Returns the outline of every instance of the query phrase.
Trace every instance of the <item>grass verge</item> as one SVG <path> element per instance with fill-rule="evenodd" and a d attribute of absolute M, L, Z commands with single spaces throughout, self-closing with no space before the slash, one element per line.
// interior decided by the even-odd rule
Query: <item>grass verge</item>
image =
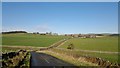
<path fill-rule="evenodd" d="M 97 66 L 97 64 L 94 64 L 86 61 L 85 62 L 83 58 L 78 58 L 78 59 L 71 56 L 70 56 L 63 54 L 57 53 L 50 50 L 46 50 L 48 51 L 39 51 L 37 52 L 42 52 L 53 56 L 64 61 L 74 65 L 77 66 Z"/>
<path fill-rule="evenodd" d="M 119 59 L 118 54 L 110 54 L 96 53 L 84 52 L 72 50 L 65 49 L 53 48 L 55 49 L 51 49 L 51 51 L 56 52 L 61 54 L 65 54 L 70 56 L 77 57 L 84 56 L 97 57 L 104 59 L 104 60 L 112 62 L 112 63 L 120 63 L 120 62 L 118 62 L 118 57 Z"/>

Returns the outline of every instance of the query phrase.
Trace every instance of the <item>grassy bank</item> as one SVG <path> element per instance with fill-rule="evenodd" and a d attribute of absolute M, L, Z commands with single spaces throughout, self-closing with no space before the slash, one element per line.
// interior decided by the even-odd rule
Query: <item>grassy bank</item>
<path fill-rule="evenodd" d="M 112 62 L 112 63 L 120 63 L 120 62 L 118 62 L 118 55 L 116 54 L 107 54 L 99 53 L 95 53 L 83 52 L 72 50 L 63 49 L 53 48 L 55 49 L 51 49 L 51 51 L 61 54 L 66 54 L 64 55 L 72 56 L 78 58 L 82 56 L 87 56 L 94 57 L 98 57 L 104 59 L 104 60 Z"/>
<path fill-rule="evenodd" d="M 45 53 L 55 57 L 68 63 L 72 64 L 76 66 L 97 66 L 97 64 L 94 64 L 90 62 L 86 62 L 84 59 L 80 58 L 74 58 L 71 56 L 66 55 L 61 53 L 54 52 L 50 50 L 46 51 L 42 51 L 42 53 Z M 39 51 L 38 50 L 38 52 L 39 52 Z"/>

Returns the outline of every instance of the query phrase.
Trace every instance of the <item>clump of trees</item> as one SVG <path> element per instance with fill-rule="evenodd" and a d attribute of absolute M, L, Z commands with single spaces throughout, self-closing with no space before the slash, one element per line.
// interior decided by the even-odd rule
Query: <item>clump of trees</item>
<path fill-rule="evenodd" d="M 10 31 L 8 32 L 2 32 L 2 34 L 6 34 L 17 33 L 28 33 L 25 31 Z"/>
<path fill-rule="evenodd" d="M 33 34 L 39 34 L 39 32 L 33 32 Z"/>
<path fill-rule="evenodd" d="M 108 35 L 111 36 L 119 36 L 119 34 L 110 34 L 112 35 Z"/>
<path fill-rule="evenodd" d="M 74 49 L 74 45 L 72 43 L 68 45 L 67 49 Z"/>
<path fill-rule="evenodd" d="M 45 33 L 33 32 L 33 34 L 37 34 L 44 35 L 59 35 L 57 33 L 47 32 Z"/>

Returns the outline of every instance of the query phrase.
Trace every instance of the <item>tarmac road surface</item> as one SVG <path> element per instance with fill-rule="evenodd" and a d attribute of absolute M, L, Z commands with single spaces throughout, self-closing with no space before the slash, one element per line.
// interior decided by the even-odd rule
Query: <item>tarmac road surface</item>
<path fill-rule="evenodd" d="M 29 67 L 34 68 L 78 68 L 72 64 L 66 62 L 56 58 L 50 55 L 42 53 L 32 52 L 31 53 L 31 65 L 30 63 L 31 66 Z M 64 56 L 63 55 L 63 57 L 64 57 Z"/>

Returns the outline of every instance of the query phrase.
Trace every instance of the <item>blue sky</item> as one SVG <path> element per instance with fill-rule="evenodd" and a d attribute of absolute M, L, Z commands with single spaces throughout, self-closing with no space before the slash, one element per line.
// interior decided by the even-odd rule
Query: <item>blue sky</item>
<path fill-rule="evenodd" d="M 2 0 L 2 2 L 119 2 L 119 0 Z"/>
<path fill-rule="evenodd" d="M 3 26 L 2 30 L 5 31 L 20 30 L 24 30 L 30 32 L 51 32 L 49 31 L 56 32 L 61 34 L 68 33 L 117 33 L 118 31 L 118 3 L 116 2 L 3 2 L 2 5 L 2 28 Z"/>

